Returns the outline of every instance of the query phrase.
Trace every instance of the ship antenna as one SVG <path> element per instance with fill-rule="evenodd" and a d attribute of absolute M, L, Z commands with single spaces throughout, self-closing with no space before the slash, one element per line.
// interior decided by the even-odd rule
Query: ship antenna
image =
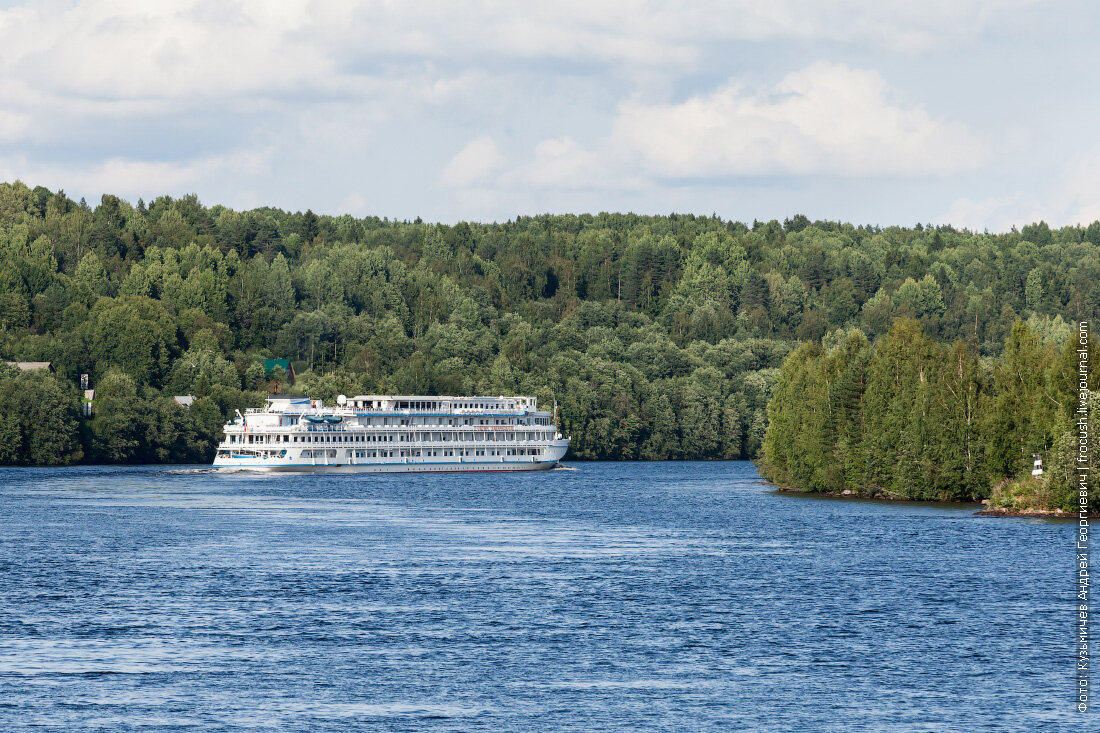
<path fill-rule="evenodd" d="M 556 426 L 558 422 L 558 403 L 555 397 L 553 404 L 553 421 Z"/>

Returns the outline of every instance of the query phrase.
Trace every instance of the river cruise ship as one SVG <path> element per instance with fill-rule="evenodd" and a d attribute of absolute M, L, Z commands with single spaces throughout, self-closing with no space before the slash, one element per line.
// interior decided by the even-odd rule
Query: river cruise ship
<path fill-rule="evenodd" d="M 263 407 L 244 411 L 224 427 L 224 440 L 219 444 L 213 466 L 220 470 L 255 470 L 269 472 L 400 472 L 545 470 L 554 467 L 566 453 L 570 441 L 557 431 L 555 412 L 538 411 L 535 397 L 356 396 L 350 398 L 340 395 L 335 406 L 326 406 L 316 399 L 274 396 Z"/>

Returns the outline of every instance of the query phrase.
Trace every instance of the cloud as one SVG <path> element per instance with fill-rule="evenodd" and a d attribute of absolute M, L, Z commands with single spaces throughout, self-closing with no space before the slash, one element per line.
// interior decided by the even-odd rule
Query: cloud
<path fill-rule="evenodd" d="M 435 60 L 438 68 L 501 67 L 520 61 L 542 59 L 651 68 L 697 68 L 708 44 L 785 39 L 816 39 L 879 47 L 920 49 L 976 36 L 1007 9 L 1034 4 L 1035 0 L 933 0 L 917 3 L 888 0 L 771 0 L 698 0 L 655 5 L 644 0 L 613 3 L 584 0 L 552 0 L 520 9 L 507 0 L 475 0 L 348 3 L 342 0 L 283 0 L 279 2 L 192 0 L 154 4 L 143 0 L 91 0 L 67 4 L 38 0 L 0 11 L 0 61 L 7 73 L 54 94 L 114 100 L 204 98 L 265 94 L 355 95 L 365 81 L 417 73 L 420 62 Z"/>
<path fill-rule="evenodd" d="M 956 60 L 973 74 L 978 53 L 998 53 L 1032 37 L 1035 0 L 793 0 L 547 1 L 523 6 L 504 0 L 362 0 L 177 0 L 25 0 L 0 8 L 0 175 L 56 186 L 90 198 L 105 190 L 151 194 L 158 186 L 241 202 L 247 190 L 260 201 L 329 211 L 355 190 L 365 202 L 346 200 L 365 214 L 366 201 L 382 215 L 466 216 L 467 203 L 491 217 L 548 207 L 665 207 L 676 195 L 689 204 L 723 187 L 766 177 L 937 177 L 983 166 L 993 146 L 972 130 L 902 96 L 875 73 L 833 64 L 808 66 L 763 89 L 750 83 L 751 73 L 781 78 L 788 58 L 884 59 L 884 71 L 910 62 L 931 80 Z M 265 173 L 229 162 L 252 149 L 274 150 Z M 972 123 L 985 115 L 971 99 L 960 107 Z M 936 103 L 953 104 L 959 89 L 937 89 Z M 425 193 L 422 181 L 435 175 L 439 188 Z"/>
<path fill-rule="evenodd" d="M 519 186 L 537 189 L 579 190 L 608 188 L 631 189 L 639 187 L 643 182 L 628 171 L 617 169 L 610 165 L 604 152 L 588 150 L 571 138 L 561 137 L 541 141 L 534 147 L 532 159 L 526 164 L 504 174 L 500 180 L 508 187 Z"/>
<path fill-rule="evenodd" d="M 482 185 L 489 181 L 494 173 L 500 170 L 506 163 L 505 158 L 492 138 L 488 136 L 480 136 L 470 142 L 451 159 L 440 175 L 440 184 L 445 187 L 454 189 L 467 188 Z"/>
<path fill-rule="evenodd" d="M 1100 219 L 1100 181 L 1094 172 L 1100 168 L 1100 145 L 1096 145 L 1071 157 L 1057 175 L 1054 181 L 1036 191 L 1018 191 L 1005 195 L 987 197 L 975 200 L 965 197 L 957 199 L 937 221 L 941 223 L 978 230 L 1005 231 L 1014 226 L 1018 228 L 1042 220 L 1053 226 L 1087 224 Z"/>
<path fill-rule="evenodd" d="M 325 212 L 338 215 L 347 214 L 354 216 L 365 216 L 369 210 L 367 205 L 368 201 L 366 197 L 357 192 L 352 192 L 345 197 L 337 206 L 335 210 L 331 212 Z"/>
<path fill-rule="evenodd" d="M 530 74 L 535 68 L 552 76 L 612 69 L 625 76 L 674 75 L 704 70 L 708 54 L 732 42 L 811 39 L 878 47 L 920 49 L 976 36 L 994 20 L 1013 16 L 992 9 L 1031 4 L 1034 0 L 931 0 L 920 4 L 888 0 L 772 0 L 687 0 L 655 6 L 645 0 L 612 3 L 587 0 L 553 0 L 519 9 L 507 0 L 393 1 L 287 0 L 280 2 L 192 0 L 154 4 L 141 0 L 86 0 L 79 2 L 30 1 L 0 11 L 0 97 L 20 124 L 0 121 L 0 142 L 33 130 L 36 140 L 70 139 L 74 127 L 117 119 L 156 119 L 187 114 L 208 117 L 280 112 L 336 101 L 370 106 L 374 118 L 409 104 L 447 104 L 510 75 Z"/>
<path fill-rule="evenodd" d="M 184 161 L 149 161 L 117 157 L 91 164 L 39 165 L 28 161 L 25 156 L 0 160 L 0 180 L 26 179 L 31 185 L 43 185 L 56 188 L 108 192 L 124 196 L 148 196 L 172 192 L 177 194 L 191 192 L 199 182 L 218 177 L 261 175 L 269 170 L 273 151 L 267 150 L 244 150 L 222 155 L 215 155 Z"/>
<path fill-rule="evenodd" d="M 815 63 L 787 76 L 773 88 L 756 94 L 734 80 L 711 93 L 676 104 L 650 105 L 634 101 L 620 105 L 608 137 L 590 150 L 568 137 L 546 139 L 535 146 L 530 161 L 500 175 L 498 185 L 510 187 L 518 184 L 540 189 L 572 189 L 598 186 L 631 189 L 668 179 L 690 181 L 776 177 L 917 177 L 944 176 L 979 168 L 990 156 L 990 144 L 961 123 L 935 118 L 920 105 L 905 102 L 877 73 L 836 64 Z M 464 185 L 452 177 L 454 188 Z M 487 170 L 477 180 L 483 185 Z"/>
<path fill-rule="evenodd" d="M 979 231 L 986 229 L 993 231 L 1006 231 L 1014 226 L 1019 227 L 1042 218 L 1037 197 L 1021 192 L 1017 192 L 1009 195 L 988 197 L 976 200 L 965 197 L 956 200 L 945 214 L 939 218 L 938 223 Z"/>
<path fill-rule="evenodd" d="M 1065 222 L 1070 223 L 1089 223 L 1100 220 L 1100 178 L 1096 175 L 1100 167 L 1100 145 L 1096 145 L 1074 158 L 1065 167 L 1055 190 L 1057 199 L 1065 202 Z"/>
<path fill-rule="evenodd" d="M 29 132 L 31 125 L 31 119 L 29 115 L 17 112 L 0 109 L 0 143 L 16 142 L 24 138 Z"/>
<path fill-rule="evenodd" d="M 976 168 L 988 155 L 988 145 L 962 124 L 934 118 L 919 105 L 906 104 L 877 73 L 836 64 L 816 63 L 785 77 L 772 91 L 755 95 L 734 82 L 711 94 L 674 105 L 648 106 L 632 102 L 621 107 L 612 135 L 612 144 L 639 161 L 647 172 L 658 177 L 681 178 L 778 175 L 889 176 L 943 175 Z"/>

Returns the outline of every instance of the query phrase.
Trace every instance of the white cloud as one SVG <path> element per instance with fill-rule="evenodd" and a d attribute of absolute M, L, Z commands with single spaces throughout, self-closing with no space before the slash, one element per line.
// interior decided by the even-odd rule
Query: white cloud
<path fill-rule="evenodd" d="M 31 125 L 31 119 L 29 115 L 23 113 L 0 109 L 0 143 L 15 142 L 24 138 L 29 132 Z"/>
<path fill-rule="evenodd" d="M 940 222 L 977 230 L 1005 231 L 1014 226 L 1019 227 L 1042 220 L 1053 226 L 1087 224 L 1100 219 L 1100 180 L 1094 172 L 1100 168 L 1100 145 L 1096 145 L 1070 158 L 1053 182 L 1034 191 L 1017 191 L 1007 195 L 993 196 L 975 200 L 965 197 L 956 200 L 944 215 L 938 218 Z"/>
<path fill-rule="evenodd" d="M 1028 36 L 1004 32 L 1028 28 L 1031 0 L 678 0 L 655 4 L 647 0 L 555 0 L 519 5 L 509 0 L 284 0 L 276 3 L 258 0 L 29 0 L 0 10 L 0 174 L 86 194 L 191 190 L 240 202 L 248 189 L 261 201 L 329 210 L 355 190 L 366 198 L 344 202 L 365 212 L 366 200 L 382 214 L 464 215 L 467 203 L 494 217 L 551 206 L 661 206 L 694 183 L 704 194 L 734 181 L 766 176 L 938 176 L 980 167 L 993 147 L 974 132 L 902 97 L 874 72 L 827 64 L 809 66 L 765 90 L 733 82 L 700 95 L 698 88 L 752 65 L 752 74 L 783 75 L 782 58 L 866 58 L 869 50 L 897 78 L 899 62 L 943 62 L 928 51 L 949 51 L 967 64 L 996 41 L 997 52 Z M 243 175 L 250 167 L 235 167 L 237 149 L 276 149 L 266 173 Z M 424 200 L 423 180 L 438 171 L 438 201 Z M 928 99 L 929 104 L 954 104 L 960 92 L 955 87 Z M 971 102 L 959 112 L 975 122 L 984 114 Z M 441 149 L 458 133 L 465 149 Z"/>
<path fill-rule="evenodd" d="M 520 184 L 538 189 L 571 189 L 592 187 L 637 188 L 662 179 L 713 180 L 770 176 L 903 177 L 944 176 L 977 168 L 990 156 L 990 145 L 964 125 L 932 117 L 922 106 L 905 102 L 874 71 L 856 70 L 837 64 L 815 63 L 788 76 L 765 93 L 753 93 L 734 81 L 712 93 L 688 99 L 680 104 L 650 105 L 631 101 L 620 106 L 608 138 L 590 150 L 568 137 L 540 141 L 529 162 L 499 176 L 498 184 L 507 187 Z"/>
<path fill-rule="evenodd" d="M 369 211 L 367 198 L 358 192 L 352 192 L 345 197 L 337 206 L 335 210 L 330 212 L 323 212 L 337 215 L 350 214 L 357 217 L 365 216 Z"/>
<path fill-rule="evenodd" d="M 787 76 L 770 93 L 754 94 L 733 83 L 707 96 L 695 97 L 681 104 L 654 106 L 632 103 L 621 107 L 612 135 L 612 144 L 628 156 L 638 160 L 649 174 L 660 177 L 683 178 L 774 175 L 901 176 L 944 175 L 978 167 L 988 154 L 987 144 L 961 124 L 933 118 L 919 105 L 905 104 L 877 73 L 834 64 L 817 63 Z"/>
<path fill-rule="evenodd" d="M 480 136 L 470 142 L 451 159 L 440 174 L 440 184 L 447 188 L 459 189 L 473 187 L 485 184 L 505 165 L 506 159 L 490 136 Z"/>
<path fill-rule="evenodd" d="M 148 161 L 117 157 L 91 164 L 39 165 L 29 162 L 25 156 L 0 160 L 0 180 L 24 179 L 31 185 L 43 185 L 53 188 L 108 192 L 124 196 L 148 196 L 169 193 L 181 194 L 194 191 L 197 183 L 219 177 L 257 176 L 269 171 L 273 150 L 239 150 L 229 154 L 208 156 L 186 161 Z"/>
<path fill-rule="evenodd" d="M 609 168 L 605 157 L 602 153 L 589 151 L 568 136 L 541 141 L 534 147 L 532 161 L 502 176 L 502 182 L 509 187 L 517 185 L 537 189 L 586 189 L 612 187 L 619 188 L 633 188 L 639 183 L 624 172 Z"/>
<path fill-rule="evenodd" d="M 204 98 L 289 92 L 327 94 L 356 93 L 363 79 L 416 74 L 418 60 L 446 61 L 440 68 L 541 59 L 679 69 L 697 66 L 704 46 L 740 40 L 821 39 L 864 45 L 921 49 L 947 41 L 974 37 L 1009 8 L 1032 4 L 1037 0 L 930 0 L 920 3 L 897 0 L 772 0 L 696 0 L 655 5 L 643 0 L 610 3 L 587 0 L 553 0 L 520 8 L 507 0 L 407 1 L 283 0 L 279 2 L 191 0 L 154 4 L 143 0 L 91 0 L 68 4 L 34 0 L 0 12 L 0 62 L 8 73 L 53 93 L 100 99 Z"/>
<path fill-rule="evenodd" d="M 1085 224 L 1100 220 L 1100 177 L 1096 174 L 1100 167 L 1100 145 L 1097 145 L 1079 155 L 1074 157 L 1064 170 L 1056 188 L 1056 197 L 1065 203 L 1065 222 L 1071 224 Z"/>
<path fill-rule="evenodd" d="M 966 228 L 978 231 L 986 229 L 993 231 L 1006 231 L 1014 226 L 1018 227 L 1042 218 L 1038 202 L 1034 196 L 1019 192 L 1003 196 L 993 196 L 975 200 L 964 197 L 955 201 L 944 216 L 940 217 L 938 223 L 949 224 L 959 228 Z"/>

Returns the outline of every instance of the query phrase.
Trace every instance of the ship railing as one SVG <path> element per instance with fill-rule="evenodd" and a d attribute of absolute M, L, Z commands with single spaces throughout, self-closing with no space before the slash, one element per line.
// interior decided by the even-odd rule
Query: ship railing
<path fill-rule="evenodd" d="M 275 433 L 301 433 L 305 432 L 316 433 L 397 431 L 442 432 L 450 433 L 467 431 L 482 434 L 493 434 L 503 432 L 518 432 L 533 430 L 549 430 L 553 425 L 426 425 L 377 425 L 343 424 L 332 425 L 322 424 L 311 424 L 307 422 L 300 422 L 294 425 L 249 425 L 247 431 L 245 425 L 233 423 L 223 426 L 223 432 L 246 433 L 270 432 Z"/>
<path fill-rule="evenodd" d="M 369 448 L 375 446 L 383 446 L 397 448 L 431 448 L 435 449 L 446 447 L 498 448 L 544 446 L 550 445 L 555 439 L 548 438 L 540 440 L 482 441 L 455 440 L 411 441 L 396 441 L 381 443 L 339 443 L 335 445 L 320 443 L 315 445 L 337 449 L 343 448 L 356 449 Z M 218 446 L 235 449 L 240 448 L 288 447 L 296 448 L 314 444 L 290 443 L 275 441 L 233 442 L 221 441 Z"/>

